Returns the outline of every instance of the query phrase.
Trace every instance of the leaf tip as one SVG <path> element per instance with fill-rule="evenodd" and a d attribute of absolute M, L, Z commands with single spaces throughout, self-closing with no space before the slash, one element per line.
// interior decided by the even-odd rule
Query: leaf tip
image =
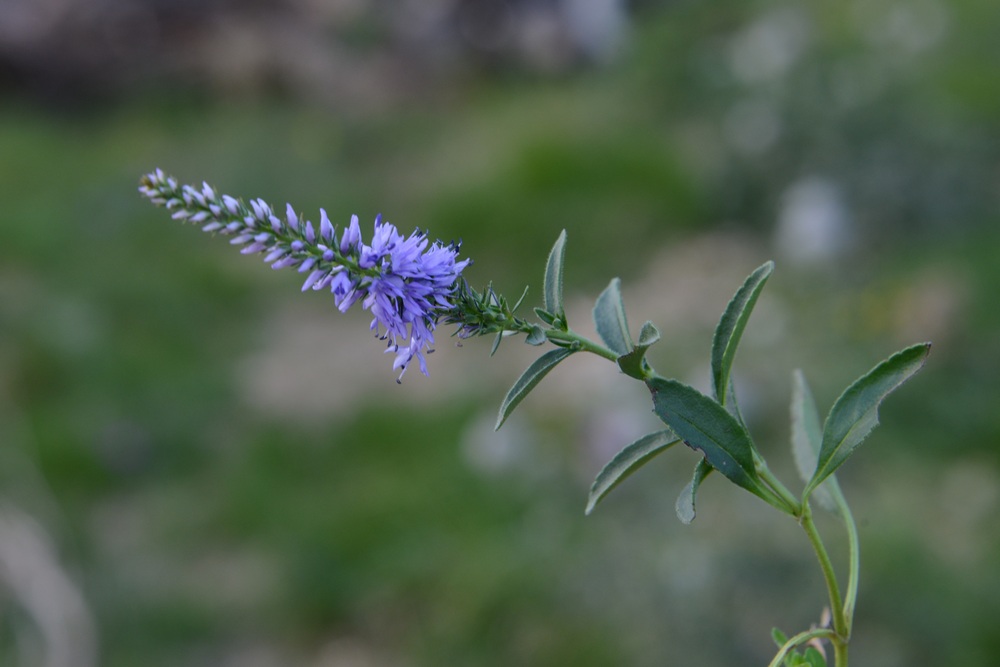
<path fill-rule="evenodd" d="M 691 525 L 696 517 L 696 513 L 693 505 L 683 504 L 680 498 L 675 504 L 675 512 L 680 522 L 685 525 Z"/>

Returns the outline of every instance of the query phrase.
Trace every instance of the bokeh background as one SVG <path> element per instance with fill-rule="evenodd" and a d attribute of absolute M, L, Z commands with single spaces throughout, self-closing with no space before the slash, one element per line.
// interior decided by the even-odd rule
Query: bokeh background
<path fill-rule="evenodd" d="M 469 281 L 538 302 L 544 257 L 561 229 L 569 230 L 566 275 L 571 325 L 587 332 L 591 302 L 612 276 L 620 276 L 633 327 L 649 318 L 665 333 L 651 356 L 660 372 L 706 387 L 711 331 L 728 298 L 751 270 L 771 257 L 779 263 L 749 327 L 736 367 L 737 389 L 760 448 L 790 485 L 787 409 L 791 371 L 803 367 L 824 413 L 844 386 L 894 350 L 922 339 L 936 343 L 928 367 L 882 407 L 883 424 L 839 475 L 861 525 L 863 570 L 853 657 L 859 666 L 995 665 L 1000 613 L 1000 306 L 1000 6 L 993 0 L 848 0 L 844 2 L 634 0 L 4 0 L 0 5 L 0 664 L 22 667 L 171 666 L 307 667 L 763 665 L 771 658 L 770 627 L 795 632 L 818 620 L 825 594 L 813 557 L 797 526 L 714 476 L 703 486 L 695 524 L 681 526 L 672 507 L 697 458 L 674 449 L 634 476 L 588 518 L 582 512 L 592 477 L 619 447 L 657 426 L 644 393 L 601 360 L 570 360 L 548 377 L 497 435 L 491 431 L 500 398 L 538 350 L 510 340 L 489 360 L 489 342 L 440 339 L 428 379 L 411 372 L 400 386 L 363 313 L 339 314 L 327 294 L 300 294 L 295 273 L 277 272 L 151 207 L 135 192 L 139 175 L 158 166 L 186 182 L 210 181 L 222 191 L 345 221 L 354 213 L 464 242 Z M 831 518 L 821 525 L 842 569 L 845 540 Z"/>

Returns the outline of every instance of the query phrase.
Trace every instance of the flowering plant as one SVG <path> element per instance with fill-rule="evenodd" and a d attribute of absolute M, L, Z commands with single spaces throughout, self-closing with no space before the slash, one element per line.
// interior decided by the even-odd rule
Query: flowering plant
<path fill-rule="evenodd" d="M 834 474 L 878 424 L 878 409 L 883 400 L 924 365 L 931 343 L 914 344 L 890 356 L 850 385 L 835 402 L 823 423 L 803 373 L 794 372 L 791 412 L 791 436 L 794 459 L 805 487 L 798 496 L 773 474 L 754 443 L 738 406 L 731 373 L 742 334 L 774 265 L 768 261 L 749 275 L 726 307 L 713 336 L 711 351 L 711 396 L 658 373 L 645 357 L 660 336 L 655 324 L 644 322 L 636 339 L 631 335 L 617 277 L 597 298 L 593 311 L 599 342 L 571 330 L 563 304 L 563 273 L 566 233 L 559 236 L 547 259 L 543 283 L 543 305 L 534 309 L 535 323 L 516 315 L 527 291 L 513 304 L 488 286 L 481 293 L 470 286 L 461 275 L 471 260 L 458 258 L 459 245 L 431 242 L 423 231 L 403 236 L 395 226 L 376 217 L 370 244 L 364 241 L 356 215 L 340 233 L 321 208 L 318 228 L 288 205 L 283 217 L 261 199 L 245 202 L 203 186 L 182 185 L 158 169 L 142 177 L 139 191 L 152 202 L 171 211 L 173 218 L 201 225 L 203 230 L 224 235 L 245 254 L 262 254 L 273 269 L 294 268 L 306 275 L 302 290 L 330 288 L 336 306 L 343 312 L 359 301 L 372 313 L 371 329 L 385 342 L 401 378 L 414 358 L 424 374 L 438 324 L 452 324 L 460 338 L 494 334 L 493 352 L 504 337 L 523 333 L 531 346 L 553 345 L 527 368 L 503 399 L 496 424 L 497 430 L 521 402 L 558 363 L 578 352 L 590 352 L 613 362 L 622 373 L 645 384 L 650 393 L 654 411 L 665 426 L 627 445 L 599 472 L 589 492 L 587 513 L 631 473 L 680 442 L 701 454 L 692 479 L 679 495 L 675 508 L 681 521 L 689 524 L 695 517 L 696 494 L 703 480 L 715 471 L 799 523 L 815 551 L 830 599 L 818 625 L 789 637 L 775 628 L 772 635 L 780 648 L 768 667 L 827 666 L 827 648 L 832 649 L 834 667 L 848 667 L 848 650 L 858 589 L 859 549 L 857 528 Z M 813 517 L 813 502 L 838 516 L 848 533 L 849 569 L 846 587 L 842 589 Z"/>

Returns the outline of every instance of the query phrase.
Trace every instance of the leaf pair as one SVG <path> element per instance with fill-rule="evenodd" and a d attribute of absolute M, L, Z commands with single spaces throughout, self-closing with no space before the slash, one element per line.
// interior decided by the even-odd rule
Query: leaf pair
<path fill-rule="evenodd" d="M 799 470 L 806 482 L 803 501 L 815 493 L 818 501 L 825 505 L 836 498 L 829 495 L 839 493 L 835 484 L 824 484 L 866 438 L 878 423 L 878 408 L 885 398 L 922 368 L 930 352 L 931 343 L 920 343 L 901 350 L 877 365 L 847 388 L 834 404 L 825 422 L 820 437 L 815 405 L 801 373 L 796 373 L 792 407 L 793 425 L 793 450 Z"/>
<path fill-rule="evenodd" d="M 648 321 L 640 331 L 639 344 L 633 347 L 629 338 L 617 280 L 613 281 L 598 300 L 595 310 L 595 321 L 600 335 L 608 347 L 622 355 L 618 360 L 619 367 L 629 376 L 645 381 L 652 394 L 654 411 L 669 428 L 674 438 L 647 454 L 645 438 L 628 445 L 598 474 L 590 493 L 587 513 L 617 484 L 670 445 L 682 441 L 705 456 L 695 468 L 694 476 L 677 500 L 676 509 L 681 522 L 690 523 L 694 518 L 697 491 L 702 481 L 716 468 L 730 480 L 758 495 L 766 497 L 768 493 L 758 478 L 755 463 L 756 451 L 740 415 L 732 389 L 730 374 L 740 339 L 762 288 L 773 269 L 773 263 L 767 262 L 750 275 L 727 306 L 713 337 L 711 364 L 715 400 L 680 382 L 653 376 L 644 358 L 648 348 L 659 339 L 659 331 Z M 645 437 L 654 439 L 658 432 Z M 628 341 L 628 348 L 620 341 Z"/>
<path fill-rule="evenodd" d="M 645 358 L 648 348 L 659 340 L 660 334 L 650 321 L 641 328 L 638 343 L 632 343 L 618 278 L 613 279 L 597 299 L 593 312 L 597 333 L 624 373 L 645 382 L 651 393 L 655 412 L 669 428 L 649 434 L 624 447 L 599 473 L 590 489 L 587 514 L 618 484 L 658 454 L 681 441 L 702 454 L 691 481 L 681 493 L 676 505 L 678 517 L 686 524 L 694 519 L 697 488 L 716 469 L 731 481 L 779 508 L 791 511 L 789 503 L 776 497 L 773 478 L 770 485 L 762 480 L 757 470 L 763 462 L 742 419 L 733 389 L 732 368 L 740 342 L 753 309 L 775 265 L 769 261 L 750 274 L 728 304 L 714 332 L 711 356 L 712 398 L 679 381 L 655 376 Z M 813 494 L 821 504 L 834 510 L 844 501 L 833 475 L 878 423 L 878 408 L 884 398 L 924 366 L 931 344 L 923 343 L 902 350 L 881 363 L 849 387 L 834 404 L 821 431 L 816 407 L 801 372 L 794 376 L 792 412 L 792 442 L 796 464 L 806 484 L 803 503 Z M 547 259 L 544 281 L 544 307 L 535 311 L 552 330 L 569 331 L 563 304 L 563 268 L 566 234 L 562 231 Z M 496 425 L 497 430 L 519 403 L 559 363 L 578 349 L 556 340 L 562 346 L 544 354 L 526 370 L 503 399 Z M 548 339 L 544 329 L 534 326 L 527 342 L 538 345 Z"/>
<path fill-rule="evenodd" d="M 597 299 L 593 311 L 593 315 L 598 334 L 605 346 L 619 356 L 618 363 L 623 372 L 638 379 L 646 379 L 650 370 L 644 354 L 659 338 L 660 334 L 651 322 L 646 322 L 641 329 L 638 344 L 633 344 L 629 330 L 618 278 L 614 278 Z M 553 329 L 568 331 L 563 299 L 563 273 L 566 233 L 563 229 L 547 259 L 543 285 L 543 306 L 535 311 L 541 320 Z M 496 425 L 497 430 L 522 400 L 556 365 L 576 350 L 571 347 L 562 347 L 544 354 L 527 369 L 508 392 L 501 405 Z M 536 325 L 526 339 L 529 344 L 539 345 L 548 340 L 544 329 Z"/>
<path fill-rule="evenodd" d="M 647 322 L 641 327 L 638 344 L 632 342 L 620 288 L 620 280 L 616 277 L 599 296 L 592 312 L 599 338 L 609 350 L 618 355 L 617 362 L 622 371 L 632 377 L 643 380 L 650 376 L 651 370 L 644 357 L 648 349 L 659 340 L 660 334 L 652 322 Z M 680 441 L 668 428 L 645 436 L 625 447 L 600 473 L 592 486 L 587 507 L 587 513 L 619 483 L 653 457 Z M 543 291 L 543 308 L 536 309 L 536 314 L 550 327 L 568 331 L 563 301 L 563 271 L 566 235 L 563 230 L 552 249 L 546 263 Z M 496 425 L 497 430 L 526 396 L 557 364 L 574 352 L 573 347 L 561 347 L 544 354 L 529 366 L 508 392 L 501 405 Z M 526 342 L 538 344 L 546 340 L 545 333 L 540 327 L 535 327 Z"/>
<path fill-rule="evenodd" d="M 714 470 L 718 470 L 734 483 L 765 499 L 770 496 L 756 472 L 756 450 L 749 433 L 746 429 L 736 401 L 731 374 L 738 347 L 753 309 L 766 282 L 773 271 L 774 263 L 769 261 L 750 274 L 727 305 L 713 335 L 711 358 L 712 387 L 714 400 L 675 380 L 658 380 L 647 383 L 653 395 L 654 410 L 663 421 L 672 427 L 690 447 L 701 452 L 704 458 L 697 464 L 692 480 L 682 491 L 676 503 L 676 510 L 681 522 L 690 523 L 695 517 L 696 495 L 702 481 Z"/>
<path fill-rule="evenodd" d="M 543 282 L 543 308 L 536 308 L 535 313 L 550 327 L 566 330 L 567 326 L 563 302 L 563 271 L 566 237 L 566 231 L 562 230 L 548 257 Z M 556 365 L 576 350 L 563 347 L 545 353 L 529 366 L 510 389 L 501 404 L 495 428 L 497 431 L 517 406 L 530 392 Z M 532 345 L 542 345 L 546 339 L 544 329 L 535 325 L 525 341 Z"/>
<path fill-rule="evenodd" d="M 620 289 L 620 278 L 614 278 L 597 299 L 593 311 L 593 317 L 598 334 L 605 346 L 618 355 L 617 362 L 623 373 L 636 379 L 644 380 L 650 376 L 652 370 L 644 358 L 648 349 L 660 339 L 660 333 L 650 321 L 645 322 L 640 330 L 638 343 L 633 343 L 628 326 L 623 300 Z"/>
<path fill-rule="evenodd" d="M 618 355 L 617 362 L 622 372 L 631 377 L 644 381 L 653 374 L 645 357 L 647 350 L 660 339 L 660 333 L 652 323 L 647 321 L 641 328 L 638 343 L 633 343 L 629 330 L 618 278 L 614 278 L 598 298 L 593 309 L 593 315 L 597 331 L 603 343 L 612 351 Z M 626 478 L 656 456 L 681 441 L 679 437 L 668 428 L 644 436 L 626 446 L 600 471 L 591 487 L 585 512 L 589 514 L 606 495 Z"/>

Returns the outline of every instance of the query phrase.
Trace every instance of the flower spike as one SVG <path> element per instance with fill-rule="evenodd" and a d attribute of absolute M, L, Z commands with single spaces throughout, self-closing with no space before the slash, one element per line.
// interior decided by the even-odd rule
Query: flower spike
<path fill-rule="evenodd" d="M 318 235 L 312 222 L 300 217 L 289 203 L 283 220 L 262 198 L 248 203 L 217 191 L 205 182 L 201 188 L 180 184 L 158 168 L 141 179 L 139 191 L 154 204 L 172 211 L 172 218 L 201 225 L 203 230 L 229 236 L 231 245 L 242 246 L 241 254 L 264 254 L 264 261 L 274 269 L 293 268 L 307 275 L 301 290 L 330 288 L 336 307 L 344 313 L 357 301 L 374 316 L 370 328 L 388 344 L 387 352 L 395 353 L 393 365 L 401 379 L 411 361 L 416 360 L 423 374 L 428 375 L 425 355 L 431 351 L 434 330 L 440 319 L 453 320 L 449 315 L 456 307 L 454 299 L 461 274 L 470 260 L 458 260 L 458 246 L 429 240 L 419 229 L 406 238 L 392 224 L 376 218 L 370 246 L 363 241 L 358 218 L 355 214 L 338 241 L 336 229 L 322 208 Z"/>

